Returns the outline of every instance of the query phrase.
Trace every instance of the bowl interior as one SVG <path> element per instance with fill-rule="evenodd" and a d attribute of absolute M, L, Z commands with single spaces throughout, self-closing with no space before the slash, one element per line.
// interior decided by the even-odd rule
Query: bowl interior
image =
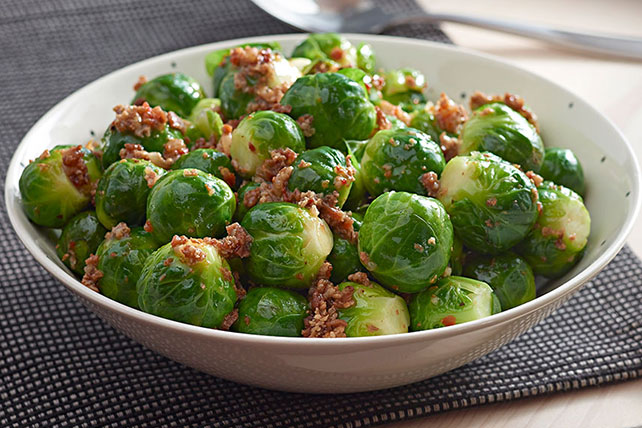
<path fill-rule="evenodd" d="M 605 118 L 582 100 L 551 82 L 516 67 L 489 57 L 442 45 L 409 39 L 364 35 L 350 35 L 352 41 L 366 41 L 372 44 L 377 55 L 378 66 L 385 68 L 413 67 L 423 71 L 429 83 L 428 97 L 435 101 L 443 90 L 457 102 L 466 103 L 474 89 L 490 93 L 510 92 L 522 95 L 538 116 L 543 139 L 547 147 L 572 148 L 583 164 L 587 183 L 586 203 L 592 218 L 591 234 L 585 255 L 579 264 L 562 278 L 548 283 L 540 290 L 540 294 L 553 290 L 560 286 L 577 287 L 591 277 L 612 258 L 623 244 L 639 206 L 639 171 L 633 152 L 617 129 Z M 80 283 L 65 276 L 68 271 L 56 256 L 50 233 L 31 224 L 21 210 L 18 183 L 22 168 L 45 149 L 58 144 L 81 144 L 91 139 L 100 139 L 113 117 L 112 106 L 129 103 L 134 94 L 132 87 L 140 75 L 153 76 L 174 71 L 181 71 L 193 76 L 209 90 L 211 85 L 204 68 L 203 57 L 212 50 L 237 45 L 239 40 L 191 48 L 157 57 L 132 65 L 108 75 L 83 88 L 58 104 L 38 122 L 24 138 L 14 156 L 7 174 L 5 199 L 12 224 L 27 247 L 38 260 L 75 292 L 87 293 Z M 288 55 L 304 35 L 258 37 L 250 40 L 275 40 L 280 42 Z M 124 311 L 129 309 L 99 295 L 91 296 L 84 294 L 97 302 Z"/>

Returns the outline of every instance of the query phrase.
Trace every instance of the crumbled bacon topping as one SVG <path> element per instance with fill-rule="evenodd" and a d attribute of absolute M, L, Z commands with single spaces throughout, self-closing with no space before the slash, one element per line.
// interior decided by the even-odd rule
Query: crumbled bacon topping
<path fill-rule="evenodd" d="M 487 104 L 494 102 L 502 102 L 519 113 L 531 123 L 539 134 L 539 129 L 536 115 L 527 107 L 525 105 L 524 99 L 518 95 L 506 93 L 503 96 L 499 95 L 489 96 L 477 90 L 471 97 L 470 102 L 470 106 L 471 110 L 475 110 L 481 106 Z"/>
<path fill-rule="evenodd" d="M 248 257 L 250 254 L 250 250 L 253 239 L 251 235 L 238 223 L 232 223 L 225 228 L 228 234 L 225 238 L 219 239 L 207 238 L 203 238 L 205 242 L 215 247 L 221 256 L 226 259 L 235 258 L 235 257 L 242 258 Z"/>
<path fill-rule="evenodd" d="M 280 148 L 270 152 L 270 158 L 265 160 L 256 170 L 255 176 L 266 181 L 271 181 L 278 173 L 282 169 L 293 164 L 297 157 L 297 153 L 289 148 Z"/>
<path fill-rule="evenodd" d="M 215 136 L 213 135 L 210 139 L 206 139 L 202 137 L 199 138 L 194 141 L 190 148 L 191 151 L 204 148 L 211 149 L 217 148 L 217 141 Z"/>
<path fill-rule="evenodd" d="M 159 178 L 159 176 L 151 167 L 147 166 L 144 171 L 144 177 L 146 181 L 149 188 L 151 188 L 155 185 Z"/>
<path fill-rule="evenodd" d="M 143 228 L 146 232 L 151 233 L 153 232 L 153 227 L 150 221 L 151 220 L 146 220 L 146 221 Z"/>
<path fill-rule="evenodd" d="M 313 126 L 314 118 L 311 114 L 305 114 L 297 118 L 297 122 L 303 133 L 304 137 L 310 137 L 314 135 L 316 131 Z"/>
<path fill-rule="evenodd" d="M 463 106 L 457 104 L 444 93 L 442 92 L 439 100 L 435 106 L 433 106 L 433 113 L 439 127 L 443 130 L 452 133 L 458 134 L 467 118 L 467 114 Z"/>
<path fill-rule="evenodd" d="M 142 145 L 138 144 L 126 143 L 119 153 L 121 159 L 141 159 L 148 160 L 157 166 L 166 169 L 170 169 L 173 163 L 173 161 L 164 158 L 163 155 L 157 152 L 148 152 L 144 149 Z"/>
<path fill-rule="evenodd" d="M 171 244 L 175 254 L 187 265 L 194 265 L 206 259 L 206 254 L 198 245 L 202 240 L 175 235 L 172 239 Z"/>
<path fill-rule="evenodd" d="M 440 147 L 444 155 L 445 161 L 447 162 L 454 157 L 458 155 L 460 144 L 459 138 L 447 136 L 449 135 L 444 131 L 439 135 L 440 143 Z"/>
<path fill-rule="evenodd" d="M 167 114 L 159 106 L 152 108 L 145 102 L 139 106 L 136 105 L 132 106 L 116 105 L 113 110 L 116 112 L 116 118 L 111 124 L 120 132 L 130 132 L 139 137 L 149 137 L 154 130 L 158 131 L 163 130 L 168 121 Z"/>
<path fill-rule="evenodd" d="M 347 322 L 338 318 L 338 309 L 344 309 L 350 307 L 356 303 L 353 297 L 354 288 L 348 285 L 341 291 L 327 279 L 318 279 L 314 285 L 310 288 L 308 298 L 310 306 L 310 314 L 304 321 L 304 329 L 301 334 L 305 337 L 326 338 L 346 337 L 345 330 L 347 326 Z"/>
<path fill-rule="evenodd" d="M 110 239 L 114 239 L 119 240 L 130 236 L 131 230 L 125 222 L 121 222 L 114 226 L 111 231 L 110 231 L 105 234 L 105 238 L 106 240 Z"/>
<path fill-rule="evenodd" d="M 94 291 L 99 292 L 98 284 L 100 280 L 104 275 L 98 268 L 99 258 L 97 255 L 93 254 L 85 260 L 84 276 L 81 281 L 81 283 L 89 288 Z"/>
<path fill-rule="evenodd" d="M 87 195 L 91 193 L 90 179 L 87 166 L 84 160 L 84 154 L 82 150 L 82 146 L 78 145 L 61 151 L 62 159 L 62 167 L 66 176 L 79 191 Z"/>
<path fill-rule="evenodd" d="M 437 174 L 431 171 L 421 175 L 420 181 L 422 185 L 426 190 L 427 194 L 432 197 L 437 197 L 439 191 L 440 185 Z"/>
<path fill-rule="evenodd" d="M 357 272 L 352 274 L 351 274 L 347 277 L 348 281 L 354 282 L 360 284 L 364 286 L 369 287 L 372 285 L 370 280 L 369 279 L 367 274 L 363 272 Z"/>
<path fill-rule="evenodd" d="M 543 177 L 532 171 L 527 171 L 526 173 L 527 177 L 531 180 L 535 187 L 540 187 L 544 180 Z"/>
<path fill-rule="evenodd" d="M 134 91 L 138 91 L 148 80 L 147 79 L 144 75 L 141 75 L 136 82 L 133 87 Z"/>
<path fill-rule="evenodd" d="M 173 163 L 181 156 L 190 152 L 182 139 L 170 139 L 164 145 L 163 157 L 164 157 L 166 161 Z"/>
<path fill-rule="evenodd" d="M 238 309 L 234 309 L 229 313 L 225 316 L 220 327 L 220 330 L 224 330 L 227 331 L 237 320 L 239 315 L 238 314 Z"/>
<path fill-rule="evenodd" d="M 389 129 L 393 126 L 389 120 L 386 115 L 383 111 L 379 106 L 375 106 L 376 116 L 376 131 Z"/>
<path fill-rule="evenodd" d="M 179 131 L 184 135 L 185 135 L 188 125 L 188 123 L 175 113 L 171 111 L 167 113 L 168 123 L 170 127 Z"/>

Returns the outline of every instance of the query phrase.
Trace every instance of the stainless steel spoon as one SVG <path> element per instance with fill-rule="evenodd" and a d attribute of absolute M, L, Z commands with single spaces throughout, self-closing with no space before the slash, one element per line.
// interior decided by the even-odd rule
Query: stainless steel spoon
<path fill-rule="evenodd" d="M 430 13 L 423 11 L 413 12 L 412 14 L 388 12 L 368 0 L 251 0 L 258 6 L 278 19 L 294 27 L 311 32 L 378 33 L 392 26 L 414 22 L 436 23 L 441 21 L 465 24 L 545 41 L 554 44 L 590 52 L 612 55 L 635 59 L 642 59 L 642 38 L 592 34 L 554 29 L 546 26 L 532 25 L 473 16 Z"/>

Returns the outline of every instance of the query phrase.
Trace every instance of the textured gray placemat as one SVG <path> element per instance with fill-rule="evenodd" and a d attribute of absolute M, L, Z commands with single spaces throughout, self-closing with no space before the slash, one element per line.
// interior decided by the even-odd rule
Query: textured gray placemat
<path fill-rule="evenodd" d="M 376 392 L 336 396 L 322 396 L 280 393 L 239 385 L 191 370 L 156 354 L 122 336 L 83 307 L 39 266 L 17 241 L 2 204 L 0 215 L 0 426 L 136 426 L 353 427 L 374 425 L 447 410 L 627 379 L 642 375 L 642 265 L 629 249 L 624 249 L 605 271 L 552 316 L 509 345 L 469 365 L 430 380 L 403 387 Z M 4 0 L 0 8 L 0 113 L 2 128 L 0 135 L 0 169 L 3 183 L 11 153 L 29 127 L 58 100 L 101 75 L 147 57 L 193 45 L 237 37 L 294 31 L 244 1 L 191 1 L 69 0 L 47 1 Z M 404 26 L 389 33 L 449 42 L 438 29 L 424 26 Z M 386 1 L 387 7 L 412 8 L 410 1 Z"/>

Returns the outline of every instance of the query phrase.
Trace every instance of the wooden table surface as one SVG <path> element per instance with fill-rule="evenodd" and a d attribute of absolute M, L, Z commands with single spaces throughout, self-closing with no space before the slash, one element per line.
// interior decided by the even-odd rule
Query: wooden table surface
<path fill-rule="evenodd" d="M 635 149 L 638 159 L 642 159 L 642 61 L 632 61 L 596 55 L 589 55 L 556 48 L 539 42 L 508 35 L 452 24 L 444 24 L 443 28 L 456 44 L 498 56 L 553 80 L 584 98 L 613 121 L 626 136 Z M 577 427 L 587 428 L 630 427 L 642 426 L 642 378 L 626 382 L 468 409 L 447 412 L 411 421 L 385 425 L 392 428 L 446 427 L 450 428 Z M 434 12 L 464 13 L 527 22 L 547 24 L 571 29 L 618 33 L 642 37 L 642 0 L 569 0 L 563 1 L 537 0 L 460 0 L 456 2 L 448 0 L 419 0 L 420 4 Z M 638 218 L 627 243 L 642 257 L 642 219 Z"/>

